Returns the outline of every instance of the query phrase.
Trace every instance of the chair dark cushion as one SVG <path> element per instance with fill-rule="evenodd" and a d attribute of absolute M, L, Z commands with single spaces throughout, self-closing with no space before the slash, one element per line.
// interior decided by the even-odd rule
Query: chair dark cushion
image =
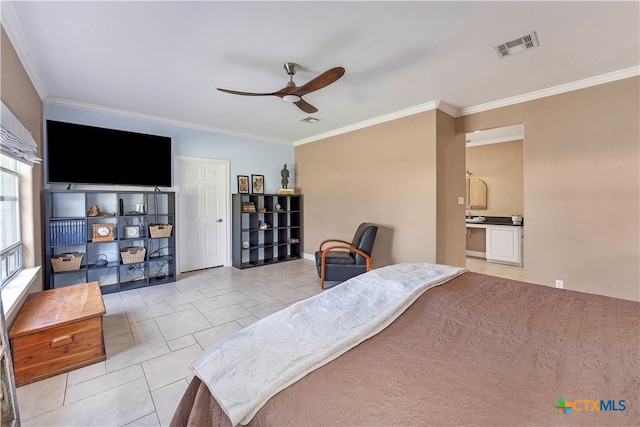
<path fill-rule="evenodd" d="M 355 265 L 355 260 L 351 252 L 343 251 L 335 251 L 328 251 L 325 259 L 325 263 L 335 265 L 335 264 L 342 265 Z M 319 266 L 321 265 L 322 251 L 317 251 L 315 254 L 316 261 L 316 265 Z"/>

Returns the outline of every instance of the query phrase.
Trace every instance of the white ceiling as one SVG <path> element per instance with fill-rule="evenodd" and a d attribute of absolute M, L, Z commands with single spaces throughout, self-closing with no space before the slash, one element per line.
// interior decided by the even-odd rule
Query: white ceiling
<path fill-rule="evenodd" d="M 78 106 L 277 142 L 298 143 L 439 105 L 454 116 L 638 74 L 640 59 L 640 3 L 603 1 L 574 2 L 538 1 L 529 2 L 385 1 L 291 1 L 287 2 L 157 1 L 70 2 L 2 1 L 2 23 L 44 102 Z M 294 80 L 300 86 L 331 67 L 344 66 L 346 75 L 330 86 L 305 96 L 305 100 L 319 109 L 313 116 L 321 120 L 314 125 L 299 121 L 308 115 L 276 97 L 245 97 L 218 92 L 217 87 L 250 92 L 275 92 L 289 81 L 282 64 L 291 61 L 302 65 Z M 506 58 L 499 58 L 493 47 L 533 31 L 537 33 L 540 46 Z"/>

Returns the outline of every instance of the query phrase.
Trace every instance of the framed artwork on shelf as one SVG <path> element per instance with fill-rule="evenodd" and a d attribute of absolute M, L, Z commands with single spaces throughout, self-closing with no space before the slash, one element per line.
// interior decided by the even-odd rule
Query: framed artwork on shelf
<path fill-rule="evenodd" d="M 245 194 L 249 193 L 249 177 L 244 175 L 239 175 L 237 176 L 238 186 L 238 193 L 243 194 Z"/>
<path fill-rule="evenodd" d="M 264 176 L 262 175 L 256 175 L 252 174 L 251 176 L 252 182 L 252 193 L 255 194 L 264 194 Z"/>
<path fill-rule="evenodd" d="M 138 226 L 125 226 L 124 229 L 124 233 L 126 238 L 139 238 L 141 234 L 140 231 L 140 227 Z"/>

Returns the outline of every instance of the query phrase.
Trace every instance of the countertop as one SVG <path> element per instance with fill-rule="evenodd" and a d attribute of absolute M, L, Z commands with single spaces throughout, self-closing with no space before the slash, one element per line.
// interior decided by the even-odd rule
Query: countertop
<path fill-rule="evenodd" d="M 486 220 L 484 222 L 480 222 L 466 223 L 466 227 L 477 228 L 484 228 L 488 225 L 494 225 L 513 226 L 522 227 L 524 223 L 524 219 L 521 224 L 517 225 L 513 224 L 511 217 L 512 216 L 506 217 L 485 216 Z M 473 217 L 479 216 L 478 214 Z"/>

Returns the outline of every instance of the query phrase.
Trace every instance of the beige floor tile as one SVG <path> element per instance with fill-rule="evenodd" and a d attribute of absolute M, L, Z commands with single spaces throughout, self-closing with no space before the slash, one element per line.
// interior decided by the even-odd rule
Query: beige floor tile
<path fill-rule="evenodd" d="M 154 319 L 160 330 L 165 340 L 171 340 L 209 328 L 212 326 L 202 314 L 202 313 L 195 309 L 191 309 L 177 313 L 158 317 Z"/>
<path fill-rule="evenodd" d="M 104 375 L 106 372 L 106 363 L 103 361 L 85 367 L 74 370 L 68 373 L 67 383 L 67 387 Z"/>
<path fill-rule="evenodd" d="M 76 426 L 80 427 L 99 426 L 121 426 L 155 412 L 155 408 L 146 382 L 144 377 L 134 381 L 81 400 L 30 419 L 22 420 L 22 427 L 63 426 Z"/>
<path fill-rule="evenodd" d="M 200 312 L 204 313 L 204 312 L 213 310 L 227 306 L 237 304 L 252 299 L 244 293 L 237 291 L 226 293 L 226 294 L 216 296 L 199 301 L 196 301 L 192 303 Z"/>
<path fill-rule="evenodd" d="M 242 326 L 238 323 L 234 321 L 229 323 L 207 329 L 193 334 L 194 337 L 198 342 L 203 349 L 207 348 L 216 341 L 232 334 L 242 329 Z"/>
<path fill-rule="evenodd" d="M 167 341 L 167 343 L 172 352 L 192 345 L 198 343 L 192 335 L 185 335 L 187 336 L 180 337 L 173 340 Z"/>
<path fill-rule="evenodd" d="M 135 380 L 140 378 L 144 378 L 144 373 L 140 364 L 132 366 L 81 382 L 71 386 L 67 386 L 65 398 L 65 405 L 78 401 Z"/>
<path fill-rule="evenodd" d="M 121 335 L 125 333 L 130 333 L 131 331 L 128 318 L 126 312 L 115 314 L 108 314 L 103 317 L 103 333 L 105 337 Z"/>
<path fill-rule="evenodd" d="M 250 316 L 244 318 L 234 320 L 242 326 L 242 327 L 246 327 L 260 319 L 255 316 L 252 315 Z"/>
<path fill-rule="evenodd" d="M 32 418 L 45 413 L 62 407 L 64 402 L 65 389 L 67 380 L 67 374 L 65 373 L 17 388 L 17 395 L 18 407 L 20 415 L 23 420 Z"/>
<path fill-rule="evenodd" d="M 263 318 L 287 306 L 287 305 L 277 301 L 269 303 L 257 305 L 258 306 L 249 307 L 246 309 L 250 312 L 255 316 L 259 318 Z"/>
<path fill-rule="evenodd" d="M 522 267 L 514 266 L 503 264 L 489 262 L 483 259 L 468 257 L 466 259 L 466 267 L 471 271 L 484 274 L 516 280 L 524 280 L 524 268 Z"/>
<path fill-rule="evenodd" d="M 202 347 L 198 344 L 193 345 L 147 361 L 142 364 L 149 388 L 153 391 L 186 377 L 192 374 L 192 363 L 203 351 Z"/>
<path fill-rule="evenodd" d="M 156 412 L 152 413 L 139 419 L 133 421 L 122 427 L 160 427 L 161 425 Z"/>
<path fill-rule="evenodd" d="M 238 304 L 227 306 L 220 308 L 202 313 L 213 326 L 217 326 L 239 319 L 246 317 L 251 315 L 251 313 Z"/>
<path fill-rule="evenodd" d="M 152 396 L 157 412 L 158 417 L 162 426 L 168 426 L 181 398 L 185 391 L 188 385 L 187 379 L 183 379 L 167 385 L 159 389 L 152 392 Z"/>
<path fill-rule="evenodd" d="M 162 355 L 171 352 L 163 336 L 154 320 L 150 320 L 139 322 L 131 325 L 134 341 L 130 342 L 113 345 L 105 345 L 107 357 L 106 364 L 107 372 L 112 372 Z"/>
<path fill-rule="evenodd" d="M 146 306 L 132 309 L 126 312 L 127 316 L 130 323 L 136 323 L 141 321 L 150 319 L 165 315 L 174 313 L 174 311 L 170 305 L 163 299 L 161 303 Z"/>

